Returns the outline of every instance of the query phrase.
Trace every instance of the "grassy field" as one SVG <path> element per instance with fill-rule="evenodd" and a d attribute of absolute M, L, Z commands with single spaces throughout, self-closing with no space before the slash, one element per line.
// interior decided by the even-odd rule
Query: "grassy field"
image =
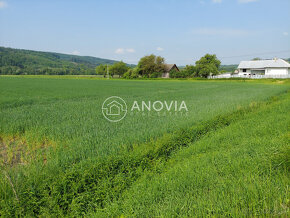
<path fill-rule="evenodd" d="M 210 216 L 232 216 L 237 217 L 246 216 L 260 216 L 264 217 L 275 216 L 286 216 L 289 212 L 289 172 L 290 168 L 289 131 L 289 112 L 290 104 L 288 95 L 277 102 L 267 105 L 261 105 L 239 116 L 244 119 L 232 120 L 236 115 L 229 119 L 232 123 L 225 127 L 205 135 L 202 139 L 194 143 L 189 143 L 186 147 L 174 153 L 165 165 L 158 164 L 158 170 L 146 171 L 123 195 L 118 201 L 94 215 L 101 216 L 136 216 L 140 217 L 161 216 L 170 217 L 183 216 L 193 216 L 197 217 Z"/>
<path fill-rule="evenodd" d="M 88 214 L 92 216 L 150 216 L 227 215 L 231 216 L 267 214 L 271 215 L 284 214 L 290 205 L 287 199 L 289 151 L 287 146 L 289 117 L 289 98 L 287 81 L 197 81 L 149 81 L 107 80 L 91 78 L 69 77 L 38 77 L 0 77 L 0 160 L 1 166 L 0 189 L 0 215 L 9 216 L 27 215 L 32 216 L 76 216 Z M 134 100 L 140 101 L 173 100 L 186 102 L 188 109 L 187 114 L 161 113 L 128 113 L 125 119 L 117 123 L 108 122 L 102 115 L 101 108 L 103 101 L 109 96 L 120 96 L 127 102 L 129 109 Z"/>

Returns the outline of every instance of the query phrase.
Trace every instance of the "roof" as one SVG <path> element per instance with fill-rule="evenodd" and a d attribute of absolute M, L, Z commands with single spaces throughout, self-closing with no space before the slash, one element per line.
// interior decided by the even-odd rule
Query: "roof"
<path fill-rule="evenodd" d="M 175 67 L 179 70 L 177 66 L 174 64 L 165 64 L 165 68 L 166 72 L 169 72 L 170 71 Z"/>
<path fill-rule="evenodd" d="M 253 69 L 270 68 L 290 68 L 290 64 L 284 60 L 282 59 L 275 59 L 271 60 L 266 60 L 248 61 L 241 61 L 238 67 L 239 68 L 249 69 L 249 68 Z"/>

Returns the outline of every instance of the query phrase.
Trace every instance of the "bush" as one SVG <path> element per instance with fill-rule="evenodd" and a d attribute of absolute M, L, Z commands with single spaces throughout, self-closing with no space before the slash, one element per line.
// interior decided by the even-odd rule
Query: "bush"
<path fill-rule="evenodd" d="M 156 78 L 161 77 L 161 74 L 163 74 L 159 72 L 155 72 L 151 74 L 150 74 L 149 78 Z"/>
<path fill-rule="evenodd" d="M 138 70 L 139 69 L 135 68 L 131 69 L 133 68 L 129 69 L 124 75 L 123 73 L 123 78 L 128 79 L 134 79 L 139 77 Z"/>
<path fill-rule="evenodd" d="M 186 78 L 187 76 L 185 73 L 185 71 L 178 71 L 174 69 L 175 70 L 171 70 L 169 76 L 170 74 L 170 78 Z"/>

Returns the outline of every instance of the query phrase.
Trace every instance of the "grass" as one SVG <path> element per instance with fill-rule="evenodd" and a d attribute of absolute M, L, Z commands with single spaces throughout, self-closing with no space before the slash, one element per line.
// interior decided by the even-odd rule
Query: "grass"
<path fill-rule="evenodd" d="M 186 147 L 177 151 L 164 166 L 159 164 L 160 169 L 153 171 L 145 171 L 139 179 L 135 181 L 132 187 L 128 188 L 118 200 L 93 215 L 98 216 L 136 216 L 140 217 L 157 216 L 169 217 L 182 216 L 193 216 L 197 217 L 208 216 L 228 216 L 232 217 L 249 216 L 260 216 L 265 217 L 280 216 L 285 217 L 289 212 L 289 158 L 289 115 L 288 111 L 290 104 L 288 95 L 278 102 L 256 108 L 249 113 L 239 114 L 244 119 L 238 119 L 237 113 L 228 120 L 234 121 L 224 128 L 220 128 L 213 132 L 208 133 L 198 141 L 189 143 Z M 232 120 L 234 116 L 238 120 Z"/>
<path fill-rule="evenodd" d="M 188 172 L 198 163 L 191 155 L 195 148 L 203 149 L 205 163 L 213 158 L 223 157 L 212 166 L 219 166 L 224 162 L 236 160 L 232 155 L 229 144 L 241 142 L 239 139 L 233 140 L 233 134 L 242 132 L 239 138 L 247 138 L 246 130 L 253 128 L 260 136 L 261 143 L 256 152 L 263 151 L 261 157 L 267 157 L 267 146 L 263 147 L 263 140 L 271 125 L 277 125 L 276 129 L 281 129 L 282 134 L 286 135 L 285 122 L 289 122 L 285 108 L 289 95 L 278 96 L 287 91 L 289 87 L 275 82 L 270 83 L 229 81 L 139 81 L 65 78 L 61 77 L 0 77 L 0 128 L 1 146 L 0 150 L 1 168 L 4 173 L 0 178 L 0 214 L 8 216 L 36 215 L 51 216 L 79 216 L 91 211 L 91 215 L 110 215 L 119 216 L 123 214 L 145 216 L 155 215 L 160 216 L 190 215 L 189 206 L 194 204 L 192 197 L 201 197 L 199 186 L 189 187 L 190 179 L 200 179 L 213 187 L 216 170 L 210 171 L 211 167 L 203 169 L 214 175 L 207 178 L 202 173 L 203 165 L 196 166 L 200 176 L 195 178 L 193 174 Z M 116 124 L 107 122 L 101 115 L 101 104 L 106 98 L 115 94 L 125 99 L 129 105 L 134 100 L 184 100 L 189 110 L 188 115 L 171 115 L 161 116 L 157 114 L 128 114 L 124 120 Z M 278 171 L 284 179 L 279 187 L 282 191 L 288 181 L 284 170 L 288 163 L 285 143 L 285 137 L 278 141 L 278 133 L 269 137 L 278 144 L 275 151 L 278 157 L 269 157 L 278 167 L 280 158 L 286 159 Z M 227 207 L 216 207 L 213 200 L 211 214 L 229 213 L 236 216 L 244 211 L 231 209 L 233 205 Z M 197 200 L 201 205 L 195 204 L 200 214 L 210 210 L 204 203 L 205 199 Z M 175 173 L 180 172 L 174 186 L 167 186 L 164 182 L 168 178 L 173 180 Z M 245 175 L 241 173 L 241 166 L 237 166 L 231 171 L 236 171 L 236 177 L 243 181 Z M 281 122 L 272 124 L 277 108 L 278 109 Z M 229 172 L 225 171 L 221 173 L 221 180 L 229 181 Z M 247 121 L 246 128 L 240 131 L 234 126 Z M 279 198 L 285 203 L 285 196 L 279 192 L 271 200 Z M 237 146 L 246 153 L 254 147 Z M 252 125 L 260 121 L 262 125 L 260 131 Z M 212 147 L 202 142 L 208 139 L 215 143 Z M 171 200 L 183 195 L 189 196 L 176 202 Z M 166 197 L 167 201 L 163 201 L 156 198 L 159 194 Z M 216 189 L 213 196 L 223 193 L 221 189 Z M 275 182 L 278 176 L 267 176 Z M 227 201 L 220 200 L 219 204 L 228 205 Z M 255 139 L 249 139 L 250 144 L 256 144 Z M 267 208 L 262 204 L 257 211 Z M 255 168 L 255 162 L 249 162 L 250 166 Z M 177 167 L 185 165 L 184 172 Z M 239 155 L 237 161 L 241 161 L 243 156 Z M 250 202 L 244 202 L 241 207 L 246 206 Z M 230 194 L 236 195 L 232 187 Z M 261 186 L 257 185 L 263 191 L 266 186 Z M 166 192 L 167 187 L 171 187 L 171 191 Z M 256 214 L 251 209 L 248 214 Z M 153 203 L 160 206 L 160 211 Z M 260 158 L 254 158 L 258 163 Z M 150 208 L 146 214 L 146 207 Z M 273 187 L 272 181 L 268 183 Z M 268 116 L 272 119 L 270 123 Z"/>

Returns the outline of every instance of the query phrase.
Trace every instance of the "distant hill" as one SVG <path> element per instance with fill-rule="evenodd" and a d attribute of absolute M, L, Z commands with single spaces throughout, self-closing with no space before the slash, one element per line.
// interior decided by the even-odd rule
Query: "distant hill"
<path fill-rule="evenodd" d="M 233 64 L 231 65 L 221 65 L 219 68 L 220 71 L 229 72 L 233 72 L 237 69 L 238 65 L 237 64 Z"/>
<path fill-rule="evenodd" d="M 233 72 L 237 69 L 238 65 L 239 64 L 234 64 L 230 65 L 220 65 L 219 70 L 221 72 Z M 178 67 L 180 70 L 185 68 L 185 66 L 178 66 Z"/>
<path fill-rule="evenodd" d="M 95 74 L 95 69 L 97 65 L 104 64 L 113 64 L 117 61 L 87 56 L 82 56 L 72 55 L 50 52 L 44 52 L 10 48 L 0 47 L 0 74 L 12 74 L 16 75 L 25 74 L 39 74 L 64 75 L 73 74 Z"/>

